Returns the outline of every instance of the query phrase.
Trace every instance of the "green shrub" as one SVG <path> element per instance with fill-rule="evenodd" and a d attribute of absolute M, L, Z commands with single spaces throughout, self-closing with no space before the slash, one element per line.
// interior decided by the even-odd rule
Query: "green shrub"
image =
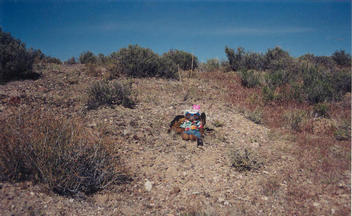
<path fill-rule="evenodd" d="M 351 137 L 351 125 L 349 121 L 347 120 L 346 120 L 342 122 L 343 123 L 339 125 L 334 132 L 334 135 L 337 140 L 341 141 L 345 140 L 349 140 Z"/>
<path fill-rule="evenodd" d="M 264 163 L 259 160 L 257 155 L 252 152 L 251 152 L 246 149 L 243 151 L 241 151 L 237 150 L 232 153 L 232 167 L 234 167 L 237 171 L 242 172 L 249 171 L 253 171 L 258 169 L 262 167 Z"/>
<path fill-rule="evenodd" d="M 337 99 L 345 94 L 345 93 L 350 92 L 351 92 L 351 70 L 349 69 L 347 70 L 340 70 L 336 71 L 331 74 L 330 75 L 330 81 L 334 89 Z"/>
<path fill-rule="evenodd" d="M 248 88 L 252 88 L 260 85 L 260 74 L 253 70 L 241 70 L 240 72 L 241 84 L 246 87 Z"/>
<path fill-rule="evenodd" d="M 176 79 L 177 77 L 177 65 L 169 58 L 164 56 L 160 56 L 162 57 L 159 57 L 159 61 L 158 72 L 157 76 L 159 77 L 163 77 L 169 79 Z"/>
<path fill-rule="evenodd" d="M 28 180 L 47 184 L 50 189 L 59 194 L 64 195 L 73 195 L 80 192 L 90 194 L 102 189 L 110 184 L 121 183 L 128 178 L 122 174 L 122 170 L 115 154 L 109 147 L 107 142 L 85 131 L 78 119 L 71 121 L 64 118 L 58 118 L 55 114 L 44 113 L 41 111 L 21 111 L 11 117 L 1 121 L 0 128 L 0 176 L 1 180 L 14 181 Z"/>
<path fill-rule="evenodd" d="M 265 86 L 262 88 L 262 92 L 263 100 L 264 102 L 268 102 L 274 100 L 275 98 L 275 89 L 273 89 L 267 86 Z"/>
<path fill-rule="evenodd" d="M 199 63 L 198 58 L 190 53 L 181 50 L 173 49 L 171 50 L 170 50 L 166 53 L 163 54 L 163 57 L 168 58 L 171 60 L 183 70 L 193 70 L 197 68 L 198 68 Z"/>
<path fill-rule="evenodd" d="M 265 55 L 264 59 L 265 69 L 272 70 L 272 71 L 281 70 L 287 70 L 290 65 L 293 64 L 292 59 L 288 53 L 280 48 L 281 47 L 276 47 L 273 49 L 269 49 Z"/>
<path fill-rule="evenodd" d="M 271 87 L 278 87 L 286 84 L 291 81 L 292 77 L 291 79 L 290 73 L 286 70 L 273 70 L 275 71 L 271 71 L 267 73 L 266 72 L 265 80 L 267 85 Z"/>
<path fill-rule="evenodd" d="M 347 53 L 343 50 L 339 50 L 341 51 L 336 51 L 332 54 L 331 58 L 335 61 L 337 65 L 341 66 L 350 67 L 351 65 L 351 55 Z"/>
<path fill-rule="evenodd" d="M 248 69 L 259 70 L 264 70 L 264 66 L 265 62 L 264 61 L 265 59 L 263 55 L 262 54 L 254 53 L 246 53 L 244 61 L 244 67 Z"/>
<path fill-rule="evenodd" d="M 329 108 L 328 104 L 324 103 L 318 103 L 313 106 L 313 113 L 315 116 L 316 117 L 321 117 L 328 118 L 329 116 Z"/>
<path fill-rule="evenodd" d="M 88 90 L 88 96 L 87 105 L 88 109 L 94 109 L 102 105 L 122 105 L 128 108 L 132 108 L 135 104 L 134 100 L 131 97 L 131 88 L 130 84 L 122 83 L 118 81 L 114 81 L 110 83 L 103 81 L 96 81 Z"/>
<path fill-rule="evenodd" d="M 19 40 L 12 37 L 9 33 L 3 32 L 0 27 L 0 82 L 5 82 L 12 79 L 27 78 L 32 78 L 37 77 L 37 74 L 34 74 L 32 70 L 34 62 L 39 53 L 31 49 L 27 50 L 24 43 Z"/>
<path fill-rule="evenodd" d="M 225 48 L 225 52 L 228 59 L 230 65 L 233 71 L 237 71 L 243 69 L 244 56 L 245 54 L 244 48 L 241 47 L 237 48 L 237 52 L 236 52 L 232 49 L 226 46 Z"/>
<path fill-rule="evenodd" d="M 237 52 L 236 53 L 233 49 L 226 47 L 225 48 L 225 52 L 227 56 L 230 65 L 232 69 L 232 70 L 236 71 L 241 70 L 263 70 L 264 68 L 264 57 L 262 54 L 247 52 L 245 52 L 244 48 L 241 47 L 237 48 Z"/>
<path fill-rule="evenodd" d="M 141 47 L 137 45 L 129 45 L 129 48 L 123 48 L 118 51 L 111 54 L 111 61 L 116 65 L 112 73 L 117 75 L 122 74 L 132 77 L 158 77 L 171 78 L 173 79 L 177 77 L 177 67 L 175 63 L 171 59 L 166 56 L 159 56 L 150 49 Z"/>
<path fill-rule="evenodd" d="M 158 75 L 159 63 L 159 56 L 152 51 L 152 50 L 147 48 L 143 48 L 137 45 L 129 45 L 128 48 L 122 48 L 117 52 L 112 53 L 111 57 L 117 62 L 119 63 L 123 74 L 132 77 L 154 77 Z"/>
<path fill-rule="evenodd" d="M 79 59 L 81 64 L 88 64 L 88 63 L 92 64 L 96 64 L 97 62 L 97 58 L 91 51 L 87 51 L 82 53 L 81 52 Z"/>
<path fill-rule="evenodd" d="M 320 71 L 315 67 L 309 67 L 311 68 L 304 69 L 303 76 L 303 87 L 308 101 L 312 103 L 318 103 L 332 100 L 334 97 L 334 89 L 331 82 L 330 83 L 329 77 L 327 74 Z"/>
<path fill-rule="evenodd" d="M 293 110 L 295 111 L 290 111 L 285 113 L 284 115 L 284 119 L 287 125 L 291 129 L 295 131 L 300 132 L 302 128 L 302 123 L 306 120 L 307 116 L 307 113 L 303 110 Z"/>

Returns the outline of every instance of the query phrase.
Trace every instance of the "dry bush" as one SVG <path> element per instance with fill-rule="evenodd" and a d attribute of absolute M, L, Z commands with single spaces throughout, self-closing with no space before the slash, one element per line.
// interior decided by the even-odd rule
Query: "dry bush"
<path fill-rule="evenodd" d="M 279 176 L 271 176 L 267 178 L 261 183 L 262 187 L 262 191 L 265 196 L 272 196 L 276 194 L 279 191 L 280 187 L 280 182 L 282 182 L 282 179 L 279 178 Z"/>
<path fill-rule="evenodd" d="M 253 151 L 249 151 L 248 149 L 244 149 L 244 151 L 236 150 L 232 153 L 232 165 L 230 165 L 236 169 L 236 170 L 240 172 L 257 170 L 263 166 L 263 163 L 259 158 Z"/>
<path fill-rule="evenodd" d="M 336 129 L 334 132 L 334 135 L 337 140 L 341 141 L 345 140 L 349 140 L 351 137 L 351 125 L 349 121 L 345 120 L 340 123 L 340 124 Z"/>
<path fill-rule="evenodd" d="M 305 110 L 292 110 L 294 111 L 289 111 L 285 113 L 284 114 L 284 118 L 287 126 L 289 126 L 289 128 L 295 131 L 300 132 L 302 129 L 303 124 L 307 119 L 308 114 L 307 113 Z"/>
<path fill-rule="evenodd" d="M 120 183 L 128 179 L 121 171 L 119 160 L 115 153 L 109 148 L 107 140 L 103 140 L 89 133 L 81 126 L 79 119 L 75 119 L 71 121 L 65 118 L 61 118 L 49 113 L 42 113 L 37 110 L 32 110 L 26 111 L 18 110 L 17 114 L 13 115 L 6 119 L 1 121 L 0 128 L 0 176 L 1 180 L 13 181 L 30 180 L 36 182 L 41 182 L 47 184 L 50 189 L 59 194 L 66 195 L 73 195 L 80 192 L 90 194 L 102 189 L 111 184 Z"/>
<path fill-rule="evenodd" d="M 99 66 L 96 64 L 87 63 L 86 65 L 87 69 L 87 74 L 90 76 L 94 77 L 98 77 L 102 76 L 104 72 L 104 68 L 100 66 Z"/>
<path fill-rule="evenodd" d="M 135 105 L 135 101 L 132 98 L 131 83 L 125 83 L 118 81 L 114 81 L 110 83 L 106 81 L 98 81 L 93 84 L 88 90 L 88 99 L 86 104 L 89 109 L 94 109 L 102 105 L 123 105 L 124 107 L 131 108 Z"/>
<path fill-rule="evenodd" d="M 261 109 L 257 108 L 253 111 L 250 111 L 246 112 L 246 118 L 252 121 L 257 124 L 259 124 L 263 123 L 263 113 Z"/>

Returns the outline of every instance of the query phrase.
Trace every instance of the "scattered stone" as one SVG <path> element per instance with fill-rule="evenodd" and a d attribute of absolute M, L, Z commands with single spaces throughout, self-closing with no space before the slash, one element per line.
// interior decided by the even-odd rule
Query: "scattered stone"
<path fill-rule="evenodd" d="M 152 190 L 152 184 L 147 178 L 146 181 L 144 185 L 145 186 L 145 190 L 149 192 Z"/>
<path fill-rule="evenodd" d="M 267 201 L 268 199 L 268 197 L 267 196 L 263 196 L 262 199 L 262 200 Z"/>
<path fill-rule="evenodd" d="M 314 202 L 313 205 L 315 207 L 319 207 L 320 205 L 320 203 L 316 202 Z"/>

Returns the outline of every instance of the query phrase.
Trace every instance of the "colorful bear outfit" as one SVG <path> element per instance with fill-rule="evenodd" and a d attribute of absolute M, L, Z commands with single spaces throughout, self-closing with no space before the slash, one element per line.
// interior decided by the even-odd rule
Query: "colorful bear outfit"
<path fill-rule="evenodd" d="M 193 105 L 192 110 L 189 111 L 185 111 L 186 120 L 180 125 L 180 127 L 185 129 L 184 133 L 188 134 L 189 135 L 193 135 L 200 139 L 201 138 L 201 134 L 199 130 L 204 127 L 203 126 L 202 123 L 200 119 L 200 112 L 199 114 L 200 106 L 198 105 Z M 198 117 L 193 117 L 191 121 L 188 117 L 196 115 Z"/>

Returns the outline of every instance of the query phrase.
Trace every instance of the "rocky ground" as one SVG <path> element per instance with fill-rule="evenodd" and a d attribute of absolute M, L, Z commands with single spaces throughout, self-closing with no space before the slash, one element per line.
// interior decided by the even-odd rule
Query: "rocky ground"
<path fill-rule="evenodd" d="M 341 182 L 341 188 L 330 196 L 325 195 L 323 186 L 317 186 L 308 181 L 297 182 L 298 188 L 316 187 L 323 191 L 299 204 L 301 210 L 296 207 L 290 197 L 293 190 L 287 179 L 287 170 L 297 170 L 299 159 L 290 153 L 290 149 L 295 147 L 294 139 L 289 135 L 266 128 L 249 120 L 231 104 L 227 100 L 227 93 L 218 82 L 197 78 L 188 78 L 181 81 L 173 81 L 161 79 L 132 79 L 132 86 L 137 103 L 133 110 L 121 106 L 105 107 L 87 111 L 85 105 L 87 87 L 99 78 L 87 75 L 85 65 L 63 66 L 51 66 L 43 70 L 43 77 L 37 80 L 14 81 L 0 86 L 0 117 L 5 118 L 17 106 L 29 106 L 40 105 L 42 109 L 65 114 L 67 116 L 80 116 L 84 118 L 87 127 L 96 130 L 103 130 L 114 140 L 113 145 L 118 151 L 133 181 L 128 184 L 115 186 L 92 195 L 81 197 L 63 197 L 46 190 L 43 185 L 26 182 L 11 184 L 6 182 L 0 183 L 0 215 L 7 215 L 295 215 L 338 215 L 350 208 L 350 171 L 346 171 L 346 181 Z M 190 108 L 194 104 L 199 104 L 207 116 L 207 129 L 203 147 L 198 148 L 194 142 L 183 141 L 179 136 L 167 133 L 169 122 L 177 115 Z M 257 170 L 246 172 L 238 172 L 231 165 L 235 151 L 242 151 L 248 150 L 258 162 L 264 164 Z"/>

